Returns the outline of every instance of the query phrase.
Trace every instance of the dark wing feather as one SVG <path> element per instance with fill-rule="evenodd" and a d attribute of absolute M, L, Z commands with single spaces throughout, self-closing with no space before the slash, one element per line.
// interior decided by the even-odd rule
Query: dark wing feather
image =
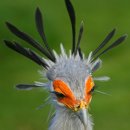
<path fill-rule="evenodd" d="M 115 47 L 122 43 L 126 38 L 128 36 L 126 34 L 124 35 L 119 38 L 108 47 L 94 58 L 92 61 L 93 61 L 103 54 Z"/>
<path fill-rule="evenodd" d="M 50 55 L 41 45 L 28 35 L 25 33 L 21 31 L 17 28 L 11 24 L 7 22 L 6 23 L 6 24 L 10 31 L 18 37 L 25 41 L 37 49 L 41 52 L 47 57 L 51 60 L 54 61 L 52 57 L 51 55 L 50 57 Z"/>
<path fill-rule="evenodd" d="M 93 56 L 97 54 L 107 43 L 111 40 L 115 33 L 116 29 L 113 29 L 105 38 L 101 44 L 93 51 Z"/>
<path fill-rule="evenodd" d="M 52 51 L 48 45 L 45 34 L 44 30 L 44 26 L 42 25 L 44 25 L 42 16 L 41 12 L 39 8 L 37 8 L 36 11 L 35 15 L 35 19 L 37 30 L 43 41 L 45 45 L 45 46 L 52 57 L 55 62 L 55 57 Z"/>
<path fill-rule="evenodd" d="M 76 39 L 75 41 L 76 33 L 75 25 L 76 23 L 75 16 L 75 12 L 73 7 L 70 1 L 71 0 L 65 0 L 66 5 L 69 16 L 71 21 L 72 29 L 72 36 L 73 34 L 72 41 L 72 55 L 75 51 L 75 47 L 76 45 L 75 46 L 76 42 L 75 44 Z"/>
<path fill-rule="evenodd" d="M 15 42 L 13 43 L 9 41 L 4 40 L 4 41 L 6 45 L 7 46 L 17 52 L 21 54 L 30 59 L 39 65 L 43 66 L 46 70 L 48 66 L 46 62 L 39 56 L 34 52 L 31 50 L 23 47 L 19 44 Z"/>

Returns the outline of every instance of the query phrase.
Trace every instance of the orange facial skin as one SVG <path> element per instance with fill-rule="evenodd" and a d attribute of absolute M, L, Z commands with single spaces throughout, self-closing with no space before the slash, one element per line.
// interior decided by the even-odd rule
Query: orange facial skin
<path fill-rule="evenodd" d="M 82 108 L 86 108 L 90 102 L 91 98 L 92 97 L 90 92 L 94 85 L 93 80 L 92 82 L 92 78 L 93 77 L 89 76 L 85 84 L 85 98 L 81 100 L 77 100 L 75 96 L 71 90 L 66 83 L 60 80 L 55 80 L 53 81 L 53 85 L 54 91 L 64 95 L 64 97 L 60 98 L 57 97 L 58 102 L 62 103 L 63 104 L 74 111 L 77 111 Z"/>
<path fill-rule="evenodd" d="M 64 95 L 66 97 L 62 98 L 57 98 L 57 100 L 61 103 L 62 103 L 68 107 L 72 109 L 74 109 L 72 108 L 76 105 L 74 104 L 77 104 L 77 101 L 74 95 L 70 89 L 63 81 L 59 80 L 55 80 L 54 82 L 53 80 L 53 87 L 55 91 L 60 93 Z"/>
<path fill-rule="evenodd" d="M 88 104 L 91 102 L 92 94 L 91 93 L 92 88 L 93 90 L 94 84 L 93 80 L 91 76 L 89 76 L 86 81 L 85 86 L 85 99 Z"/>

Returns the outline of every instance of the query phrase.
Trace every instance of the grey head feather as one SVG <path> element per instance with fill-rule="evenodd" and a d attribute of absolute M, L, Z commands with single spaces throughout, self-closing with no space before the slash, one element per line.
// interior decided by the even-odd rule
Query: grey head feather
<path fill-rule="evenodd" d="M 98 59 L 92 63 L 91 66 L 91 71 L 94 72 L 98 70 L 100 67 L 101 69 L 102 61 L 99 59 Z"/>
<path fill-rule="evenodd" d="M 81 60 L 81 59 L 78 53 L 77 54 L 76 56 L 73 55 L 69 56 L 67 55 L 63 46 L 62 44 L 61 46 L 61 55 L 56 57 L 59 58 L 55 60 L 58 61 L 48 70 L 46 75 L 49 80 L 54 81 L 54 80 L 59 79 L 65 82 L 70 88 L 77 97 L 78 99 L 83 98 L 84 92 L 85 81 L 88 76 L 91 75 L 91 63 L 88 62 L 89 59 L 91 62 L 90 58 Z"/>
<path fill-rule="evenodd" d="M 94 77 L 93 79 L 96 81 L 103 81 L 101 82 L 105 81 L 109 81 L 110 79 L 111 78 L 107 76 L 103 76 L 101 77 Z"/>

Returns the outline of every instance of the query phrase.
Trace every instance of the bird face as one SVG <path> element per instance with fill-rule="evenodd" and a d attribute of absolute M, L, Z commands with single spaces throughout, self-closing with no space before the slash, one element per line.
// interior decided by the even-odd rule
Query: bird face
<path fill-rule="evenodd" d="M 77 112 L 78 111 L 85 108 L 85 109 L 88 108 L 89 104 L 91 101 L 92 96 L 92 92 L 94 89 L 94 83 L 92 78 L 90 75 L 86 78 L 85 83 L 83 88 L 84 88 L 82 99 L 77 99 L 76 95 L 73 92 L 68 84 L 63 81 L 58 79 L 59 80 L 54 80 L 53 83 L 53 87 L 54 91 L 52 92 L 56 95 L 57 101 L 58 103 L 63 105 L 72 110 L 73 111 Z"/>

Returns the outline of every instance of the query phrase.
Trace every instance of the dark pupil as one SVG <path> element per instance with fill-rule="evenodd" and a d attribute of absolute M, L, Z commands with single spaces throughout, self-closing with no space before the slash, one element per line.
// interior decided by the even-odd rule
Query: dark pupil
<path fill-rule="evenodd" d="M 55 92 L 55 94 L 58 98 L 62 98 L 66 96 L 61 93 L 57 92 Z"/>
<path fill-rule="evenodd" d="M 95 87 L 93 87 L 90 92 L 90 93 L 94 92 Z"/>

